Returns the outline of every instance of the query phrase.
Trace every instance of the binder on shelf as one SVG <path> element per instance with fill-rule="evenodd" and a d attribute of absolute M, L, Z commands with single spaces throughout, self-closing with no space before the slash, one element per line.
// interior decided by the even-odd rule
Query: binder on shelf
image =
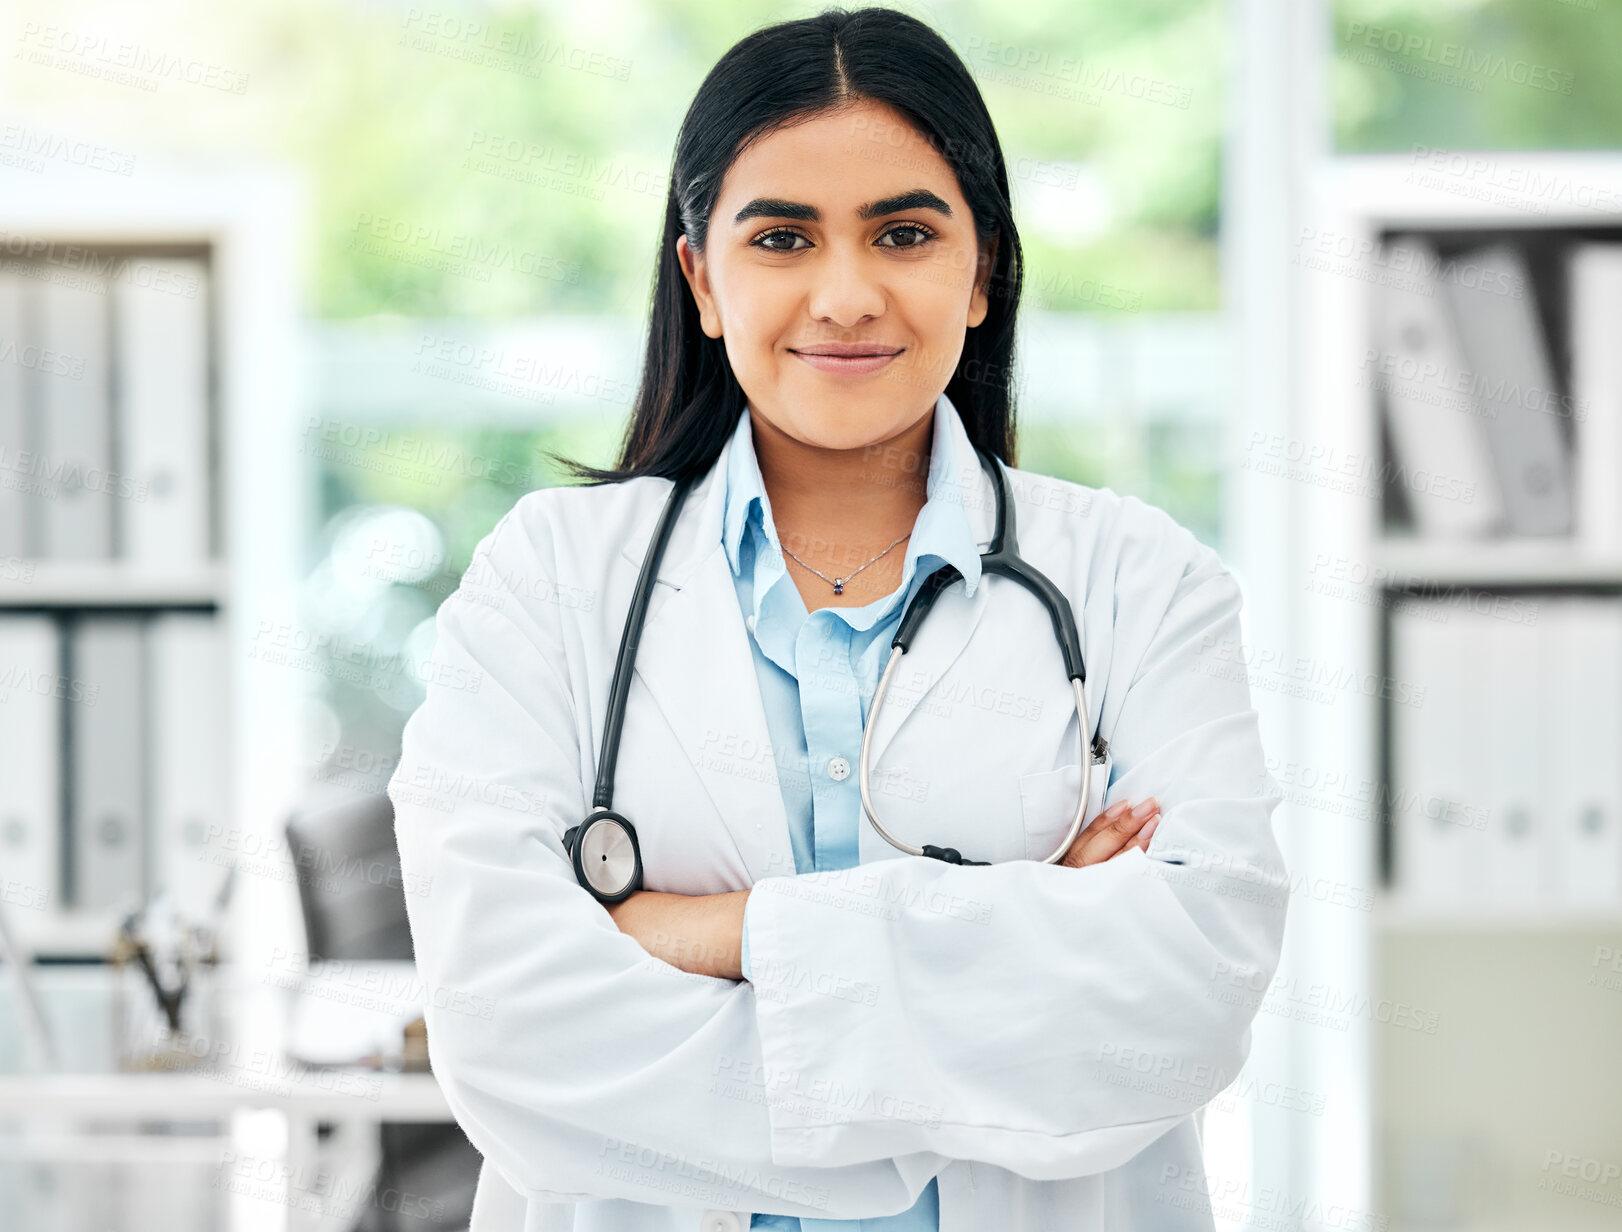
<path fill-rule="evenodd" d="M 1622 343 L 1622 244 L 1589 243 L 1575 246 L 1568 263 L 1569 311 L 1571 326 L 1572 399 L 1575 419 L 1577 535 L 1584 549 L 1598 555 L 1622 555 Z"/>
<path fill-rule="evenodd" d="M 122 281 L 115 286 L 114 317 L 118 381 L 119 433 L 131 494 L 118 505 L 123 518 L 122 554 L 136 561 L 181 565 L 202 563 L 209 555 L 208 308 L 206 265 L 198 258 L 165 258 L 142 262 L 154 275 L 149 282 Z"/>
<path fill-rule="evenodd" d="M 60 639 L 57 621 L 45 615 L 7 614 L 0 617 L 0 786 L 0 877 L 5 895 L 0 910 L 28 909 L 53 910 L 60 906 L 61 780 L 61 710 Z"/>
<path fill-rule="evenodd" d="M 1458 255 L 1455 266 L 1473 271 L 1443 281 L 1470 374 L 1470 383 L 1483 416 L 1482 423 L 1500 485 L 1510 533 L 1521 536 L 1569 536 L 1573 523 L 1572 463 L 1561 420 L 1568 412 L 1555 382 L 1527 265 L 1520 253 L 1508 244 L 1496 244 Z"/>
<path fill-rule="evenodd" d="M 41 463 L 36 480 L 42 485 L 40 554 L 45 558 L 67 560 L 106 559 L 114 554 L 114 498 L 120 483 L 114 467 L 112 417 L 109 393 L 109 314 L 107 277 L 78 269 L 71 280 L 41 280 L 36 287 L 41 363 L 26 373 L 34 389 Z"/>
<path fill-rule="evenodd" d="M 1524 914 L 1538 911 L 1543 904 L 1547 801 L 1543 798 L 1538 745 L 1542 738 L 1535 726 L 1540 700 L 1549 682 L 1540 676 L 1540 629 L 1531 621 L 1510 619 L 1510 614 L 1524 614 L 1526 608 L 1511 608 L 1477 615 L 1485 653 L 1471 666 L 1470 687 L 1475 696 L 1465 740 L 1466 753 L 1475 761 L 1469 778 L 1488 789 L 1484 878 L 1480 886 L 1481 906 Z"/>
<path fill-rule="evenodd" d="M 1417 532 L 1427 536 L 1483 537 L 1500 529 L 1505 515 L 1498 481 L 1474 399 L 1458 386 L 1466 377 L 1466 364 L 1448 307 L 1434 272 L 1440 265 L 1433 247 L 1418 237 L 1403 237 L 1394 247 L 1415 258 L 1403 264 L 1414 272 L 1407 279 L 1389 280 L 1378 290 L 1375 335 L 1379 360 L 1370 382 L 1381 390 L 1396 462 L 1409 475 L 1440 476 L 1444 482 L 1403 484 Z"/>
<path fill-rule="evenodd" d="M 210 613 L 168 612 L 154 616 L 148 631 L 148 673 L 151 714 L 154 895 L 167 893 L 188 919 L 203 919 L 227 872 L 229 717 L 226 651 L 222 621 Z"/>
<path fill-rule="evenodd" d="M 143 836 L 144 761 L 142 699 L 142 616 L 85 612 L 69 622 L 69 810 L 71 906 L 94 911 L 107 909 L 132 910 L 144 903 Z"/>
<path fill-rule="evenodd" d="M 1542 791 L 1548 807 L 1546 900 L 1559 910 L 1615 909 L 1622 906 L 1622 598 L 1582 596 L 1541 598 L 1539 616 L 1542 645 L 1540 664 L 1544 685 L 1539 711 L 1538 745 L 1542 762 Z"/>
<path fill-rule="evenodd" d="M 1424 691 L 1419 705 L 1393 705 L 1391 811 L 1395 831 L 1396 893 L 1405 906 L 1429 912 L 1454 910 L 1476 902 L 1485 869 L 1487 817 L 1481 785 L 1470 776 L 1479 768 L 1466 743 L 1472 732 L 1471 709 L 1479 702 L 1474 681 L 1484 648 L 1486 617 L 1464 607 L 1419 601 L 1394 613 L 1392 621 L 1392 670 L 1395 678 Z"/>
<path fill-rule="evenodd" d="M 0 558 L 30 556 L 28 541 L 30 503 L 23 474 L 19 471 L 21 454 L 30 449 L 25 421 L 26 408 L 24 378 L 26 357 L 30 343 L 25 332 L 25 280 L 16 272 L 0 268 L 0 461 L 14 480 L 0 485 Z"/>

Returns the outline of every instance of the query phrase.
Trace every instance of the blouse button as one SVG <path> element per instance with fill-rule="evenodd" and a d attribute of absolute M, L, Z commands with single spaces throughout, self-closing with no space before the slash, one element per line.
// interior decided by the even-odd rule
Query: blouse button
<path fill-rule="evenodd" d="M 827 775 L 835 781 L 843 781 L 849 776 L 851 768 L 849 763 L 843 756 L 836 756 L 827 763 Z"/>

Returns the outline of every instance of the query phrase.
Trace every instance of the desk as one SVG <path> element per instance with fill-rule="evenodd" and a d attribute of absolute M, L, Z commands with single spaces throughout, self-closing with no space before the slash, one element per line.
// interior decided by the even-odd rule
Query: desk
<path fill-rule="evenodd" d="M 344 1120 L 362 1111 L 373 1121 L 440 1122 L 454 1119 L 432 1074 L 361 1074 L 356 1077 L 375 1082 L 376 1097 L 322 1087 L 317 1075 L 306 1075 L 291 1083 L 268 1083 L 258 1089 L 231 1080 L 196 1074 L 180 1073 L 0 1075 L 0 1120 L 25 1120 L 43 1111 L 66 1118 L 117 1120 L 182 1120 L 221 1118 L 241 1108 L 272 1109 L 317 1120 Z"/>
<path fill-rule="evenodd" d="M 135 1163 L 165 1160 L 219 1166 L 217 1187 L 228 1190 L 229 1232 L 322 1232 L 347 1226 L 377 1164 L 375 1126 L 381 1122 L 446 1122 L 454 1120 L 436 1080 L 428 1073 L 384 1072 L 354 1068 L 310 1069 L 286 1058 L 280 1047 L 291 992 L 281 986 L 227 974 L 218 982 L 227 999 L 221 1019 L 232 1027 L 217 1050 L 223 1063 L 204 1070 L 115 1072 L 104 1058 L 68 1055 L 66 1061 L 107 1065 L 103 1072 L 0 1073 L 0 1122 L 21 1123 L 20 1149 L 27 1158 L 87 1158 Z M 86 1014 L 85 1002 L 60 995 L 66 989 L 88 990 L 112 982 L 110 969 L 41 968 L 39 981 L 49 1020 Z M 211 1138 L 176 1140 L 131 1131 L 107 1135 L 89 1127 L 142 1122 L 219 1121 L 227 1131 Z M 323 1122 L 336 1128 L 321 1141 L 316 1130 Z M 91 1029 L 79 1038 L 95 1038 L 101 1033 Z"/>

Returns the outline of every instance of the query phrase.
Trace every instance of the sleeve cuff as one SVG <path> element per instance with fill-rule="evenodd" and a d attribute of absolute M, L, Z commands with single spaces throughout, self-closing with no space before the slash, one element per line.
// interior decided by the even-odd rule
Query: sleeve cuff
<path fill-rule="evenodd" d="M 741 945 L 740 966 L 743 978 L 747 980 L 752 980 L 750 964 L 749 947 L 749 910 L 754 898 L 753 893 L 746 900 L 743 924 L 741 935 Z"/>

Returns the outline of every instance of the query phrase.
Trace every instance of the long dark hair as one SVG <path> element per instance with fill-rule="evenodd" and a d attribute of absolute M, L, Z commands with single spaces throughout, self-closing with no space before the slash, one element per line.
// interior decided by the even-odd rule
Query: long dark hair
<path fill-rule="evenodd" d="M 1005 163 L 994 125 L 969 70 L 942 37 L 926 24 L 898 10 L 875 7 L 849 11 L 839 8 L 757 30 L 731 47 L 705 78 L 683 119 L 674 155 L 640 385 L 616 467 L 598 468 L 554 456 L 560 465 L 589 482 L 613 482 L 648 475 L 672 478 L 701 475 L 713 465 L 748 401 L 728 363 L 723 340 L 706 337 L 678 259 L 676 240 L 684 233 L 694 251 L 701 252 L 724 175 L 746 143 L 798 120 L 870 99 L 899 110 L 951 166 L 971 211 L 981 247 L 996 239 L 986 319 L 967 331 L 962 354 L 946 390 L 974 444 L 1013 465 L 1016 433 L 1009 386 L 1023 259 L 1011 212 Z"/>

